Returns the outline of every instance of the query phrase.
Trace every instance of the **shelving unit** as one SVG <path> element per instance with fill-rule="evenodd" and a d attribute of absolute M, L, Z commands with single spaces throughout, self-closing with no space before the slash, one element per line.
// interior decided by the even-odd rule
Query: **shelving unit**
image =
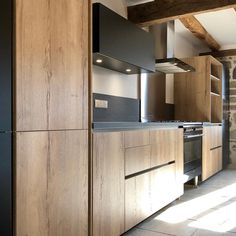
<path fill-rule="evenodd" d="M 218 60 L 211 56 L 199 56 L 195 57 L 182 59 L 184 62 L 190 65 L 195 68 L 195 72 L 187 73 L 183 73 L 175 74 L 175 119 L 179 120 L 194 121 L 210 122 L 215 123 L 222 123 L 222 72 L 223 68 L 221 63 Z"/>
<path fill-rule="evenodd" d="M 212 57 L 210 57 L 211 70 L 210 71 L 211 91 L 211 122 L 214 123 L 221 122 L 222 120 L 222 65 L 219 61 Z"/>

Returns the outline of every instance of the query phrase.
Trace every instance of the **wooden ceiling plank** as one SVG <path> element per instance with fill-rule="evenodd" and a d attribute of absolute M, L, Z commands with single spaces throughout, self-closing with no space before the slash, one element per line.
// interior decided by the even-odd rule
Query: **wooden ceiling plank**
<path fill-rule="evenodd" d="M 178 0 L 155 0 L 155 1 L 128 7 L 128 16 L 129 20 L 133 22 L 142 26 L 149 26 L 154 24 L 163 23 L 172 20 L 187 16 L 194 15 L 207 12 L 214 11 L 231 8 L 236 8 L 236 0 Z"/>
<path fill-rule="evenodd" d="M 186 17 L 180 18 L 180 20 L 185 27 L 190 31 L 198 38 L 203 41 L 208 45 L 208 47 L 214 51 L 218 51 L 219 50 L 221 46 L 219 44 L 207 31 L 201 24 L 194 16 L 188 16 Z"/>

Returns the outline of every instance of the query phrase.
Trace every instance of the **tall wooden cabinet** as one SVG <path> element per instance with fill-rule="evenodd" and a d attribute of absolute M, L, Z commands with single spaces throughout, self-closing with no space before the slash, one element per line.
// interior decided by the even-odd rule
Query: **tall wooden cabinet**
<path fill-rule="evenodd" d="M 14 197 L 16 203 L 15 208 L 16 236 L 23 236 L 28 235 L 41 236 L 45 235 L 52 236 L 88 236 L 88 143 L 89 84 L 90 22 L 90 0 L 79 1 L 75 0 L 16 0 L 14 11 L 15 22 L 14 29 L 15 36 L 14 41 L 15 52 L 14 57 L 14 131 L 14 143 L 15 181 L 16 185 Z"/>
<path fill-rule="evenodd" d="M 197 56 L 199 57 L 186 58 L 182 60 L 195 68 L 196 72 L 180 73 L 175 74 L 175 80 L 174 84 L 175 90 L 175 119 L 179 120 L 192 121 L 206 121 L 214 123 L 218 123 L 222 122 L 222 64 L 211 56 Z"/>

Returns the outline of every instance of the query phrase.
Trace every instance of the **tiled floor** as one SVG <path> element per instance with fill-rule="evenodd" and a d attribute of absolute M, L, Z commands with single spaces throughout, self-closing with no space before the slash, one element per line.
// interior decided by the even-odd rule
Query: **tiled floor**
<path fill-rule="evenodd" d="M 197 189 L 187 188 L 184 195 L 178 200 L 151 218 L 139 225 L 134 229 L 125 234 L 125 236 L 166 236 L 170 235 L 183 236 L 216 236 L 220 235 L 231 236 L 236 236 L 236 170 L 225 170 L 216 175 L 200 185 Z"/>

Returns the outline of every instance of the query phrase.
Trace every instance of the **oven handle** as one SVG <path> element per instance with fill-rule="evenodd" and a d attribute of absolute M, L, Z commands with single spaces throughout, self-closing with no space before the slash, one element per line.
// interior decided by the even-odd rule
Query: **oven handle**
<path fill-rule="evenodd" d="M 202 137 L 203 135 L 204 134 L 199 134 L 197 135 L 184 135 L 184 138 L 191 138 Z"/>

